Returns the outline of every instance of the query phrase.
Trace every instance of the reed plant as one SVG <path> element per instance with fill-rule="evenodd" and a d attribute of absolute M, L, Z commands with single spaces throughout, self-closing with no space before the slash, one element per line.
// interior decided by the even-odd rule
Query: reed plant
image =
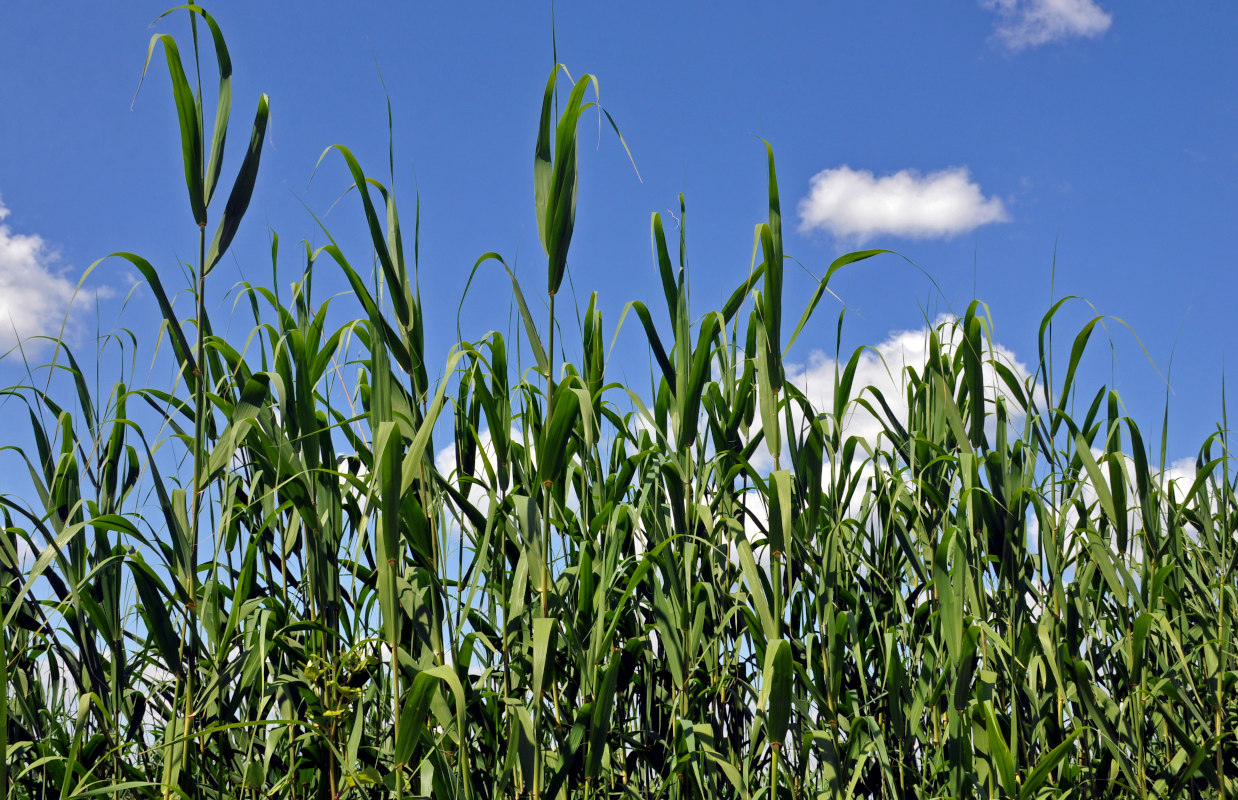
<path fill-rule="evenodd" d="M 1045 314 L 1030 375 L 1002 357 L 983 304 L 927 328 L 924 366 L 888 365 L 899 397 L 857 380 L 867 349 L 839 356 L 827 402 L 814 398 L 784 361 L 840 269 L 885 251 L 862 251 L 835 260 L 804 307 L 784 310 L 781 214 L 772 147 L 768 151 L 768 217 L 755 227 L 753 265 L 723 307 L 690 317 L 685 225 L 674 242 L 655 213 L 650 236 L 665 303 L 630 302 L 656 364 L 651 395 L 607 375 L 607 332 L 594 294 L 573 337 L 554 317 L 575 221 L 576 127 L 595 79 L 575 81 L 559 114 L 554 69 L 543 96 L 534 157 L 535 211 L 547 262 L 547 324 L 540 325 L 509 269 L 520 332 L 514 348 L 503 331 L 427 354 L 417 271 L 419 224 L 407 241 L 394 194 L 341 145 L 327 149 L 322 162 L 347 171 L 371 241 L 353 253 L 334 242 L 299 253 L 305 268 L 286 298 L 271 284 L 233 287 L 254 322 L 243 336 L 220 335 L 208 316 L 208 278 L 239 228 L 256 181 L 269 107 L 261 97 L 240 171 L 221 213 L 211 216 L 231 117 L 231 62 L 220 27 L 202 7 L 190 6 L 193 63 L 216 61 L 210 142 L 200 75 L 185 68 L 174 36 L 156 35 L 171 75 L 196 247 L 190 319 L 176 315 L 166 272 L 127 252 L 161 311 L 158 337 L 175 358 L 174 378 L 140 387 L 123 367 L 105 391 L 93 388 L 68 342 L 57 341 L 48 368 L 65 380 L 5 389 L 6 413 L 30 419 L 32 444 L 6 442 L 7 458 L 28 468 L 30 493 L 0 495 L 0 749 L 2 798 L 435 798 L 1233 797 L 1238 790 L 1238 553 L 1235 475 L 1225 418 L 1199 448 L 1193 475 L 1171 481 L 1166 460 L 1107 387 L 1083 389 L 1079 363 L 1101 320 L 1087 322 L 1055 369 L 1050 330 L 1066 299 Z M 314 298 L 312 277 L 337 270 L 353 290 L 348 297 Z M 148 331 L 100 336 L 99 351 L 132 356 Z M 853 434 L 855 416 L 877 421 L 879 436 Z M 507 268 L 499 254 L 485 253 L 473 271 Z"/>

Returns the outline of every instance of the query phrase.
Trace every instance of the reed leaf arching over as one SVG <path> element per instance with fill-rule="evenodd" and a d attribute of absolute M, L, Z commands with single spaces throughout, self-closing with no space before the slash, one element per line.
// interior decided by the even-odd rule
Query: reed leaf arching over
<path fill-rule="evenodd" d="M 262 95 L 238 176 L 223 209 L 212 217 L 229 125 L 232 63 L 219 24 L 198 5 L 183 8 L 206 27 L 218 71 L 216 112 L 209 141 L 200 79 L 186 73 L 175 37 L 156 34 L 171 75 L 198 255 L 193 271 L 194 317 L 176 316 L 169 276 L 135 253 L 115 254 L 140 272 L 158 306 L 176 378 L 142 387 L 132 364 L 143 337 L 127 330 L 100 338 L 98 363 L 117 372 L 95 390 L 68 341 L 53 350 L 58 381 L 4 389 L 6 409 L 31 424 L 30 444 L 4 442 L 7 459 L 28 471 L 30 492 L 0 495 L 0 750 L 0 798 L 438 798 L 1231 797 L 1238 793 L 1238 516 L 1226 418 L 1199 448 L 1193 476 L 1176 479 L 1112 390 L 1086 386 L 1078 367 L 1098 321 L 1085 325 L 1056 371 L 1048 331 L 1064 300 L 1046 314 L 1032 375 L 1003 360 L 981 303 L 928 327 L 923 366 L 890 366 L 900 397 L 858 380 L 864 350 L 840 354 L 825 403 L 783 364 L 838 270 L 886 251 L 860 251 L 835 260 L 802 310 L 783 291 L 783 243 L 773 147 L 767 147 L 769 217 L 755 226 L 753 267 L 722 307 L 691 317 L 683 198 L 677 243 L 654 213 L 650 237 L 666 310 L 629 303 L 656 366 L 650 394 L 607 376 L 610 335 L 595 294 L 572 341 L 553 316 L 576 216 L 576 126 L 592 76 L 575 81 L 561 114 L 553 110 L 558 66 L 546 86 L 534 153 L 535 208 L 548 268 L 549 325 L 540 328 L 509 268 L 521 328 L 514 346 L 500 330 L 427 354 L 417 267 L 419 223 L 402 229 L 395 194 L 341 144 L 324 151 L 323 169 L 346 169 L 371 241 L 355 253 L 334 242 L 296 253 L 305 266 L 289 297 L 258 283 L 234 287 L 254 324 L 235 339 L 208 318 L 205 280 L 236 237 L 256 183 L 269 109 Z M 336 269 L 352 288 L 349 297 L 313 298 L 313 272 Z M 508 267 L 498 253 L 483 254 L 473 272 Z M 874 420 L 879 436 L 854 434 L 854 416 Z M 523 348 L 538 369 L 518 373 Z"/>

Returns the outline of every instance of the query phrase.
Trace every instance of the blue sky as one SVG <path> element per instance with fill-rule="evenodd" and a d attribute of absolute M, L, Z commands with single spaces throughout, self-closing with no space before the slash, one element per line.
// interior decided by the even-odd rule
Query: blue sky
<path fill-rule="evenodd" d="M 569 270 L 579 303 L 598 290 L 609 331 L 630 299 L 658 308 L 660 290 L 649 247 L 649 214 L 674 210 L 685 193 L 693 300 L 701 312 L 732 290 L 749 271 L 754 226 L 766 213 L 764 137 L 775 147 L 788 253 L 818 276 L 835 256 L 858 246 L 896 249 L 933 277 L 894 257 L 874 259 L 841 272 L 830 285 L 850 309 L 842 348 L 882 343 L 979 298 L 993 311 L 997 342 L 1030 366 L 1040 319 L 1057 296 L 1081 295 L 1057 325 L 1063 362 L 1076 328 L 1097 312 L 1129 322 L 1157 368 L 1121 323 L 1095 336 L 1083 385 L 1112 384 L 1149 438 L 1156 439 L 1170 377 L 1170 459 L 1191 456 L 1219 419 L 1222 370 L 1236 356 L 1232 300 L 1238 295 L 1238 57 L 1230 44 L 1238 28 L 1238 5 L 1222 0 L 1177 4 L 1099 0 L 966 0 L 954 3 L 779 3 L 757 11 L 753 4 L 559 3 L 554 14 L 559 58 L 575 76 L 592 72 L 639 168 L 640 179 L 610 129 L 587 115 L 582 130 L 580 196 Z M 272 125 L 253 205 L 211 292 L 217 320 L 231 313 L 224 291 L 236 280 L 269 281 L 269 227 L 282 237 L 281 283 L 297 278 L 296 242 L 326 243 L 306 207 L 320 216 L 358 263 L 367 263 L 356 197 L 333 204 L 350 182 L 339 158 L 329 157 L 310 183 L 319 154 L 330 144 L 347 144 L 370 173 L 386 179 L 386 106 L 375 63 L 385 76 L 394 112 L 396 188 L 409 227 L 417 189 L 422 203 L 421 272 L 431 352 L 444 358 L 454 339 L 457 303 L 474 260 L 492 249 L 513 263 L 530 293 L 544 287 L 544 263 L 533 213 L 532 156 L 541 93 L 552 64 L 550 3 L 216 3 L 208 4 L 228 39 L 235 67 L 231 181 L 259 92 L 271 95 Z M 55 333 L 82 269 L 116 249 L 142 253 L 181 287 L 175 264 L 194 255 L 196 236 L 183 185 L 174 108 L 161 62 L 131 107 L 151 31 L 146 25 L 166 7 L 149 1 L 89 6 L 0 2 L 0 350 L 12 346 L 14 334 Z M 158 312 L 121 261 L 105 261 L 86 282 L 100 293 L 69 311 L 71 342 L 87 353 L 96 332 L 126 327 L 151 337 Z M 510 285 L 492 270 L 470 292 L 461 325 L 470 339 L 509 325 Z M 832 352 L 839 302 L 824 303 L 791 359 L 811 364 L 813 348 Z M 643 333 L 628 319 L 614 370 L 645 382 Z M 805 271 L 788 274 L 789 317 L 814 285 Z M 342 291 L 345 285 L 324 261 L 315 292 Z M 0 385 L 22 379 L 13 356 L 0 360 Z M 188 41 L 183 12 L 155 26 Z"/>

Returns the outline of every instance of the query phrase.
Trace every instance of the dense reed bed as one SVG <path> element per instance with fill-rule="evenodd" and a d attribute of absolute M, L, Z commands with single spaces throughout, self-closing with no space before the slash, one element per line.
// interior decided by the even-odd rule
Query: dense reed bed
<path fill-rule="evenodd" d="M 1097 321 L 1080 330 L 1064 364 L 1053 365 L 1047 313 L 1030 375 L 1001 357 L 980 304 L 929 329 L 923 369 L 889 364 L 899 396 L 855 380 L 865 350 L 840 357 L 828 403 L 812 397 L 782 361 L 837 271 L 880 250 L 838 258 L 806 307 L 784 308 L 781 216 L 773 152 L 769 150 L 768 217 L 757 226 L 754 265 L 724 307 L 690 318 L 683 226 L 671 241 L 655 213 L 651 239 L 665 297 L 629 305 L 656 362 L 655 394 L 612 382 L 606 372 L 609 334 L 593 297 L 578 326 L 559 324 L 555 310 L 575 221 L 576 129 L 592 81 L 587 76 L 556 95 L 558 70 L 546 86 L 534 156 L 535 207 L 549 275 L 544 294 L 512 279 L 522 354 L 500 332 L 427 354 L 415 265 L 417 225 L 402 228 L 396 198 L 341 146 L 323 158 L 350 171 L 372 242 L 357 253 L 332 244 L 304 254 L 305 271 L 288 296 L 261 284 L 238 287 L 253 324 L 243 336 L 219 336 L 203 302 L 213 267 L 228 249 L 250 201 L 267 125 L 267 100 L 261 97 L 240 172 L 224 201 L 218 189 L 231 101 L 231 61 L 215 20 L 194 6 L 194 61 L 218 64 L 219 101 L 209 129 L 201 93 L 170 35 L 153 38 L 172 76 L 192 218 L 199 228 L 192 319 L 175 315 L 167 272 L 126 253 L 164 314 L 158 337 L 175 356 L 176 376 L 160 386 L 113 385 L 94 391 L 66 341 L 55 347 L 59 394 L 30 382 L 5 391 L 5 418 L 30 420 L 34 442 L 6 455 L 29 467 L 31 492 L 2 495 L 0 720 L 2 798 L 445 798 L 1220 797 L 1238 792 L 1238 582 L 1234 469 L 1224 423 L 1199 448 L 1194 473 L 1170 481 L 1165 457 L 1107 389 L 1081 386 L 1076 371 Z M 355 298 L 314 298 L 311 277 L 328 269 L 346 276 Z M 328 306 L 358 317 L 337 329 L 328 325 Z M 502 274 L 501 257 L 486 253 L 475 269 Z M 852 434 L 859 417 L 875 421 L 878 436 Z"/>

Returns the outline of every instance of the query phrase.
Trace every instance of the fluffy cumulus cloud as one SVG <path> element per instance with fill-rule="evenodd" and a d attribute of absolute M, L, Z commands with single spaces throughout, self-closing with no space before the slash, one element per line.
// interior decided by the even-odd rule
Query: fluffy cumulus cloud
<path fill-rule="evenodd" d="M 1013 51 L 1022 50 L 1069 38 L 1080 37 L 1096 38 L 1111 27 L 1112 17 L 1092 0 L 981 0 L 984 7 L 997 13 L 999 17 L 995 37 Z"/>
<path fill-rule="evenodd" d="M 52 269 L 57 259 L 56 255 L 39 235 L 15 233 L 5 221 L 11 212 L 0 200 L 0 353 L 6 352 L 20 340 L 25 340 L 33 336 L 58 334 L 74 292 L 74 284 Z"/>
<path fill-rule="evenodd" d="M 913 330 L 893 331 L 881 344 L 864 349 L 858 358 L 842 433 L 845 439 L 856 435 L 874 447 L 888 446 L 888 441 L 883 442 L 885 425 L 856 400 L 862 396 L 876 408 L 880 408 L 871 390 L 879 391 L 885 399 L 894 419 L 905 426 L 910 418 L 907 397 L 908 369 L 922 376 L 929 357 L 929 330 L 935 330 L 945 353 L 950 354 L 961 344 L 962 336 L 954 315 L 942 314 L 932 325 Z M 786 379 L 800 390 L 818 412 L 831 412 L 834 406 L 835 375 L 844 369 L 851 354 L 845 354 L 841 364 L 820 350 L 812 350 L 806 364 L 786 363 Z M 1008 347 L 986 340 L 982 373 L 990 406 L 994 397 L 1002 397 L 1011 416 L 1018 415 L 1020 407 L 990 361 L 997 361 L 1004 365 L 1026 391 L 1030 389 L 1041 407 L 1045 404 L 1041 387 L 1033 382 L 1031 372 Z M 774 458 L 765 445 L 758 448 L 751 462 L 759 472 L 773 470 Z M 991 438 L 995 435 L 995 418 L 989 415 L 985 429 Z M 797 429 L 803 422 L 797 406 L 792 412 Z M 871 464 L 860 467 L 861 474 L 872 475 Z M 857 451 L 857 459 L 867 458 L 862 451 Z M 790 456 L 784 441 L 784 459 Z"/>
<path fill-rule="evenodd" d="M 908 368 L 922 375 L 929 356 L 929 327 L 916 330 L 892 332 L 880 345 L 865 350 L 859 357 L 853 383 L 853 400 L 867 386 L 881 392 L 899 422 L 907 425 L 909 412 L 906 395 Z M 835 373 L 846 367 L 820 351 L 813 351 L 806 365 L 788 365 L 787 379 L 798 387 L 818 410 L 833 409 Z M 1032 374 L 1010 349 L 994 342 L 985 354 L 984 379 L 989 391 L 1006 399 L 1011 410 L 1017 408 L 988 358 L 1001 362 L 1026 386 Z M 882 423 L 861 406 L 853 403 L 844 422 L 843 436 L 858 436 L 875 444 L 884 429 Z M 959 345 L 962 338 L 953 316 L 941 315 L 934 324 L 944 351 L 950 353 Z"/>
<path fill-rule="evenodd" d="M 490 482 L 491 472 L 499 462 L 494 445 L 492 433 L 487 429 L 479 433 L 479 446 L 474 474 L 481 481 Z M 490 506 L 490 495 L 479 483 L 461 481 L 456 484 L 467 500 L 483 514 L 487 514 Z M 454 443 L 439 449 L 435 455 L 435 466 L 440 474 L 459 480 L 458 467 Z M 509 434 L 509 441 L 517 445 L 524 445 L 523 431 L 513 427 Z M 499 491 L 496 483 L 495 488 L 496 496 L 501 497 L 505 494 Z"/>
<path fill-rule="evenodd" d="M 879 177 L 866 170 L 856 170 L 845 165 L 820 172 L 812 178 L 809 194 L 799 202 L 800 231 L 824 230 L 839 238 L 861 244 L 875 237 L 886 235 L 920 238 L 944 238 L 971 231 L 982 225 L 1009 220 L 1009 216 L 1000 197 L 986 197 L 966 167 L 953 167 L 927 174 L 910 169 Z"/>
<path fill-rule="evenodd" d="M 1177 502 L 1181 503 L 1197 476 L 1195 459 L 1188 457 L 1174 460 L 1161 472 L 1151 472 L 1148 479 L 1163 495 L 1162 501 L 1155 505 L 1162 529 L 1168 525 L 1168 496 L 1172 486 Z M 1137 470 L 1133 458 L 1124 453 L 1115 459 L 1124 476 L 1123 481 L 1127 488 L 1128 504 L 1126 515 L 1126 527 L 1131 534 L 1127 553 L 1128 565 L 1133 566 L 1142 561 L 1143 556 L 1141 531 L 1144 525 L 1139 501 L 1132 488 L 1137 485 Z M 1085 506 L 1090 507 L 1098 502 L 1099 496 L 1091 477 L 1084 475 L 1079 489 Z M 1062 528 L 1070 532 L 1070 542 L 1080 517 L 1075 506 L 1069 503 L 1062 507 L 1064 521 Z M 1094 447 L 1089 450 L 1105 475 L 1109 475 L 1109 462 L 1105 460 L 1105 452 Z M 1186 524 L 1183 529 L 1192 539 L 1198 535 L 1198 530 L 1194 525 Z M 1117 541 L 1115 532 L 1110 534 L 1113 551 L 1117 551 Z M 1200 511 L 1216 511 L 1215 500 L 1210 498 L 1209 507 Z"/>

